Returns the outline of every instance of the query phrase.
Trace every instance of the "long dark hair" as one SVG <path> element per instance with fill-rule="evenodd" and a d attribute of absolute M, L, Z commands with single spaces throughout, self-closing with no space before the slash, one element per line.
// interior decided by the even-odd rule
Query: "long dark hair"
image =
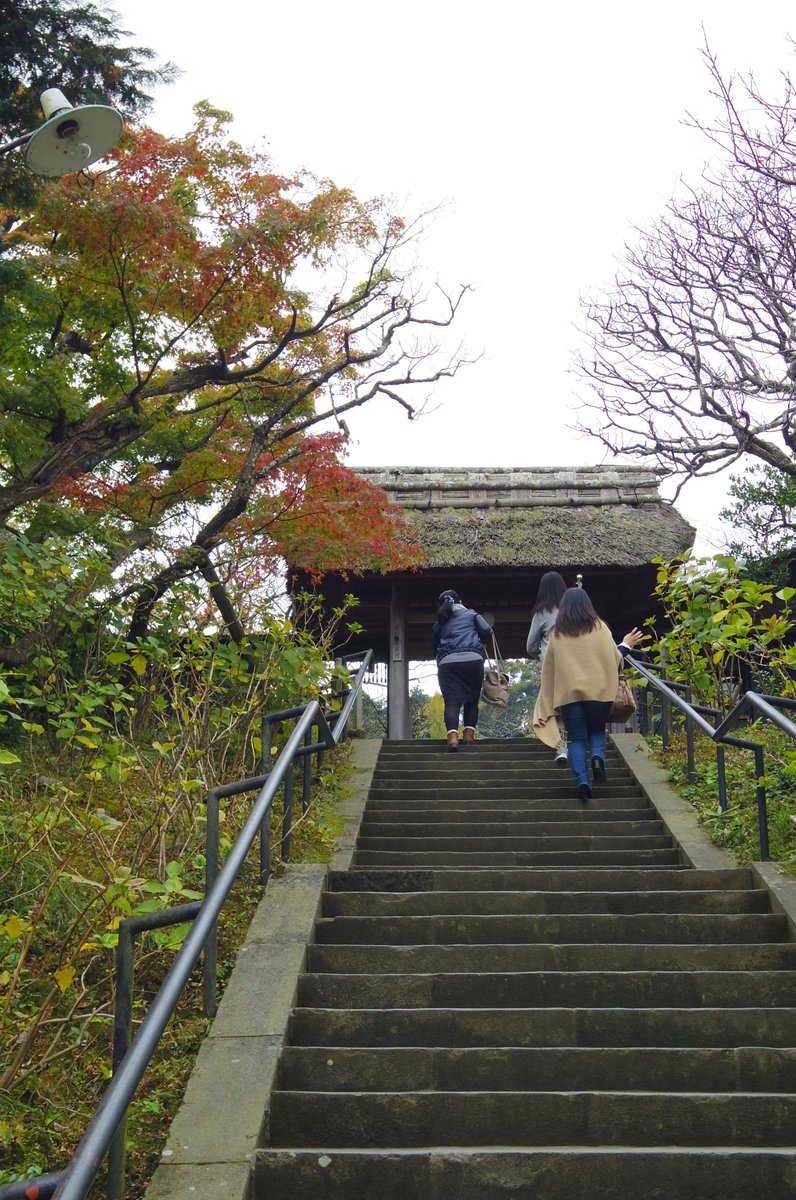
<path fill-rule="evenodd" d="M 460 603 L 460 598 L 457 592 L 452 589 L 447 589 L 439 595 L 439 602 L 440 606 L 438 610 L 437 619 L 439 623 L 444 623 L 448 621 L 452 614 L 454 604 Z"/>
<path fill-rule="evenodd" d="M 541 579 L 539 585 L 536 602 L 531 612 L 531 617 L 540 612 L 553 611 L 559 607 L 562 598 L 567 589 L 566 583 L 562 576 L 556 571 L 545 572 Z"/>
<path fill-rule="evenodd" d="M 576 637 L 593 630 L 600 622 L 600 617 L 596 612 L 588 595 L 582 588 L 574 587 L 566 590 L 561 600 L 558 611 L 558 615 L 552 632 L 559 635 Z"/>

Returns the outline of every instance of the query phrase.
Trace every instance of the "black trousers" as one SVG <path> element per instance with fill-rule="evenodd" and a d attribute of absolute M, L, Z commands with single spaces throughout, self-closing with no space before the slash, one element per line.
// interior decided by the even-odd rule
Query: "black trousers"
<path fill-rule="evenodd" d="M 478 720 L 479 701 L 484 675 L 484 660 L 479 658 L 460 662 L 443 663 L 438 666 L 438 680 L 444 703 L 444 715 L 446 730 L 458 730 L 460 713 L 463 709 L 463 725 L 475 728 Z"/>

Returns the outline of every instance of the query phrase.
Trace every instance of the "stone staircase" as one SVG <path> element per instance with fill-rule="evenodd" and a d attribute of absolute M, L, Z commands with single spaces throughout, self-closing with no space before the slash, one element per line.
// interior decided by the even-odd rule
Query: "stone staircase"
<path fill-rule="evenodd" d="M 529 742 L 481 743 L 451 756 L 435 743 L 383 744 L 350 871 L 332 874 L 298 991 L 271 1104 L 269 1144 L 256 1154 L 255 1200 L 330 1200 L 352 1196 L 373 1200 L 635 1200 L 651 1196 L 667 1200 L 792 1200 L 796 1195 L 796 943 L 746 869 L 698 870 L 688 867 L 617 751 L 610 749 L 607 780 L 586 806 L 574 798 L 568 771 L 554 767 L 549 750 Z"/>

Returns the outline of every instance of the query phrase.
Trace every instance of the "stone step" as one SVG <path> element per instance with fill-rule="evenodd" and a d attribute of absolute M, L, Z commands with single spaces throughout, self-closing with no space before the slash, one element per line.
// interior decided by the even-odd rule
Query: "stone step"
<path fill-rule="evenodd" d="M 769 896 L 764 889 L 735 891 L 694 890 L 652 891 L 532 891 L 372 892 L 325 892 L 322 902 L 323 916 L 403 916 L 453 914 L 526 914 L 599 912 L 604 913 L 688 913 L 769 912 Z"/>
<path fill-rule="evenodd" d="M 543 850 L 645 850 L 668 849 L 673 845 L 671 837 L 665 834 L 645 833 L 606 835 L 589 834 L 571 831 L 562 835 L 547 832 L 541 828 L 531 836 L 511 836 L 496 829 L 491 836 L 465 836 L 377 837 L 361 836 L 357 839 L 356 848 L 357 855 L 382 851 L 387 852 L 419 850 L 440 853 L 473 853 L 512 850 L 516 852 Z"/>
<path fill-rule="evenodd" d="M 355 851 L 354 864 L 361 867 L 462 867 L 471 866 L 475 868 L 492 867 L 564 867 L 602 866 L 614 868 L 649 865 L 657 868 L 680 863 L 679 851 L 673 848 L 656 850 L 629 849 L 623 850 L 575 850 L 463 852 L 401 851 Z"/>
<path fill-rule="evenodd" d="M 766 941 L 784 941 L 788 935 L 785 917 L 775 914 L 728 914 L 717 916 L 706 914 L 669 914 L 664 921 L 658 914 L 589 914 L 501 915 L 489 916 L 339 917 L 318 919 L 315 939 L 320 942 L 397 944 L 452 943 L 569 942 L 619 943 L 624 942 L 674 943 L 691 942 L 706 943 Z"/>
<path fill-rule="evenodd" d="M 312 944 L 307 949 L 307 969 L 312 972 L 347 974 L 505 971 L 631 971 L 638 970 L 684 972 L 703 970 L 733 971 L 778 970 L 796 971 L 796 942 L 767 943 L 683 944 L 586 943 L 537 945 L 516 944 L 436 945 Z"/>
<path fill-rule="evenodd" d="M 652 1081 L 657 1091 L 724 1092 L 793 1092 L 796 1088 L 796 1050 L 761 1047 L 666 1049 L 642 1047 L 555 1048 L 499 1047 L 477 1048 L 387 1047 L 373 1049 L 290 1046 L 284 1048 L 280 1063 L 279 1086 L 281 1090 L 330 1092 L 359 1091 L 383 1091 L 388 1080 L 390 1091 L 521 1091 L 531 1086 L 537 1091 L 594 1090 L 649 1091 Z"/>
<path fill-rule="evenodd" d="M 254 1176 L 255 1200 L 371 1200 L 407 1200 L 416 1196 L 428 1200 L 646 1200 L 750 1200 L 751 1196 L 772 1200 L 792 1200 L 796 1194 L 796 1153 L 790 1150 L 717 1147 L 592 1149 L 585 1147 L 543 1147 L 533 1150 L 463 1148 L 448 1152 L 436 1149 L 409 1151 L 392 1148 L 365 1152 L 328 1149 L 316 1141 L 312 1149 L 288 1151 L 270 1149 L 257 1151 Z"/>
<path fill-rule="evenodd" d="M 503 820 L 498 819 L 481 822 L 456 821 L 417 822 L 405 820 L 363 822 L 360 828 L 360 840 L 395 838 L 409 839 L 466 838 L 488 839 L 495 836 L 516 838 L 565 836 L 612 837 L 660 835 L 664 824 L 652 813 L 610 820 L 603 814 L 598 818 L 587 809 L 579 821 L 571 814 L 569 820 L 560 820 L 554 815 L 529 821 Z"/>
<path fill-rule="evenodd" d="M 539 814 L 609 814 L 613 812 L 642 812 L 655 814 L 646 796 L 641 794 L 622 796 L 602 796 L 598 789 L 585 806 L 569 784 L 564 795 L 552 800 L 543 796 L 529 799 L 505 799 L 493 800 L 487 791 L 470 797 L 460 796 L 434 801 L 422 798 L 409 800 L 390 798 L 369 802 L 365 814 L 366 819 L 380 819 L 383 812 L 414 820 L 458 820 L 460 813 L 465 819 L 480 820 L 507 819 L 513 814 L 522 819 L 534 819 Z"/>
<path fill-rule="evenodd" d="M 642 1046 L 655 1047 L 716 1047 L 761 1046 L 793 1048 L 796 1044 L 796 1008 L 665 1008 L 566 1008 L 346 1010 L 295 1008 L 290 1019 L 290 1044 L 336 1047 L 340 1046 L 559 1047 Z"/>
<path fill-rule="evenodd" d="M 553 764 L 554 750 L 532 737 L 501 740 L 490 740 L 477 738 L 475 747 L 468 744 L 460 747 L 462 754 L 474 759 L 491 758 L 501 762 L 514 758 L 532 760 L 539 764 Z M 386 763 L 395 763 L 401 765 L 414 765 L 421 762 L 448 758 L 447 739 L 418 740 L 409 753 L 386 742 L 380 749 L 377 767 L 381 767 Z M 607 760 L 619 762 L 624 760 L 616 747 L 609 739 L 606 756 Z"/>
<path fill-rule="evenodd" d="M 406 798 L 410 799 L 417 794 L 431 791 L 460 792 L 467 795 L 479 792 L 489 796 L 494 790 L 499 797 L 508 790 L 517 794 L 546 795 L 563 798 L 569 795 L 574 783 L 570 770 L 554 772 L 547 776 L 537 772 L 523 771 L 512 773 L 498 780 L 490 779 L 472 772 L 417 776 L 408 776 L 403 787 L 399 789 L 394 776 L 385 776 L 383 780 L 375 780 L 373 786 L 373 801 L 377 800 L 386 795 L 395 797 L 398 802 L 405 789 Z M 600 785 L 600 791 L 606 794 L 616 791 L 620 795 L 641 795 L 642 790 L 629 773 L 620 774 L 609 771 L 607 781 Z"/>
<path fill-rule="evenodd" d="M 372 809 L 364 814 L 360 827 L 360 832 L 368 834 L 383 827 L 400 825 L 415 830 L 432 832 L 436 829 L 455 832 L 463 825 L 481 830 L 505 826 L 531 827 L 538 822 L 553 822 L 572 827 L 601 824 L 606 826 L 613 822 L 659 822 L 660 818 L 650 806 L 608 808 L 603 805 L 578 803 L 578 807 L 549 806 L 540 804 L 531 808 L 525 805 L 510 808 L 496 807 L 492 809 L 479 806 L 471 808 L 429 806 L 404 810 L 389 808 Z"/>
<path fill-rule="evenodd" d="M 477 781 L 486 788 L 518 782 L 544 782 L 556 784 L 572 779 L 570 764 L 539 763 L 526 759 L 496 758 L 494 762 L 475 760 L 469 755 L 446 755 L 428 764 L 412 763 L 376 768 L 371 783 L 377 790 L 385 786 L 396 791 L 405 782 L 416 788 L 426 782 L 451 783 Z M 624 762 L 609 757 L 605 764 L 608 777 L 622 784 L 636 784 L 635 776 Z"/>
<path fill-rule="evenodd" d="M 323 1093 L 273 1092 L 270 1109 L 270 1144 L 306 1147 L 320 1142 L 341 1147 L 472 1145 L 518 1146 L 559 1145 L 629 1146 L 682 1145 L 796 1146 L 796 1094 L 772 1093 L 545 1092 L 505 1092 Z"/>
<path fill-rule="evenodd" d="M 462 754 L 485 755 L 525 755 L 530 758 L 537 758 L 544 762 L 552 758 L 552 750 L 546 745 L 535 738 L 477 738 L 474 745 L 462 750 Z M 421 738 L 414 742 L 394 742 L 390 740 L 382 744 L 378 757 L 379 763 L 393 760 L 417 762 L 421 758 L 448 754 L 448 745 L 443 738 Z M 609 742 L 609 755 L 617 755 L 616 748 Z"/>
<path fill-rule="evenodd" d="M 472 770 L 451 770 L 434 774 L 430 772 L 407 773 L 402 783 L 412 792 L 435 787 L 461 788 L 471 791 L 477 788 L 484 792 L 491 792 L 493 787 L 512 788 L 532 787 L 536 791 L 554 790 L 559 791 L 563 787 L 570 787 L 573 780 L 570 769 L 560 769 L 548 771 L 521 769 L 502 773 L 498 781 L 483 772 Z M 613 770 L 608 767 L 608 779 L 603 786 L 607 792 L 616 787 L 624 791 L 631 787 L 635 793 L 639 791 L 639 786 L 627 770 Z M 389 792 L 397 794 L 400 790 L 394 773 L 386 773 L 373 779 L 373 789 L 374 793 Z"/>
<path fill-rule="evenodd" d="M 572 799 L 574 786 L 571 778 L 564 778 L 557 784 L 536 783 L 527 779 L 513 784 L 486 784 L 472 780 L 435 781 L 424 783 L 410 783 L 400 787 L 383 785 L 374 787 L 370 793 L 374 802 L 400 798 L 402 802 L 417 799 L 426 802 L 454 799 L 478 798 L 487 795 L 491 801 L 507 800 L 511 801 L 541 799 L 548 801 L 556 799 Z M 595 789 L 601 798 L 638 797 L 643 794 L 639 786 L 631 782 L 619 784 L 608 783 L 597 785 Z M 576 789 L 574 795 L 577 800 Z"/>
<path fill-rule="evenodd" d="M 510 870 L 461 870 L 451 869 L 423 870 L 376 870 L 332 871 L 329 876 L 330 891 L 387 891 L 518 890 L 559 891 L 562 886 L 575 891 L 603 890 L 624 892 L 632 890 L 650 891 L 667 890 L 738 890 L 752 887 L 752 874 L 744 868 L 709 870 L 692 869 L 679 864 L 662 870 L 626 868 L 614 871 L 576 867 L 566 872 L 529 868 Z"/>
<path fill-rule="evenodd" d="M 391 739 L 383 743 L 379 753 L 385 756 L 397 756 L 406 755 L 414 757 L 431 749 L 436 750 L 445 744 L 444 739 L 428 738 Z M 527 735 L 495 738 L 491 737 L 483 737 L 477 733 L 476 748 L 488 748 L 509 749 L 513 747 L 543 756 L 550 753 L 549 748 L 534 737 Z"/>
<path fill-rule="evenodd" d="M 558 1007 L 588 1003 L 591 1008 L 705 1007 L 710 1008 L 786 1007 L 796 1001 L 796 971 L 722 971 L 662 972 L 635 970 L 616 972 L 607 971 L 589 972 L 548 971 L 503 973 L 349 974 L 303 974 L 298 980 L 297 1001 L 301 1006 L 311 1008 L 365 1009 L 386 1008 L 493 1008 Z"/>
<path fill-rule="evenodd" d="M 571 768 L 568 762 L 557 764 L 552 761 L 537 763 L 531 760 L 499 758 L 491 762 L 484 759 L 476 760 L 471 755 L 453 754 L 444 756 L 426 764 L 406 764 L 377 768 L 372 779 L 373 786 L 380 788 L 384 786 L 396 789 L 400 779 L 414 786 L 436 782 L 477 781 L 486 788 L 524 781 L 557 784 L 571 779 Z M 623 762 L 609 759 L 605 763 L 608 780 L 624 784 L 635 782 L 633 774 Z"/>
<path fill-rule="evenodd" d="M 434 781 L 477 780 L 487 787 L 493 784 L 503 784 L 533 780 L 538 783 L 547 782 L 555 785 L 570 778 L 569 764 L 542 766 L 520 762 L 508 763 L 504 761 L 494 767 L 474 762 L 466 757 L 451 755 L 448 760 L 433 767 L 419 767 L 408 764 L 400 768 L 400 779 L 413 784 Z M 625 784 L 634 782 L 631 772 L 622 764 L 614 763 L 609 760 L 606 764 L 608 780 Z M 396 772 L 394 768 L 376 768 L 372 782 L 378 787 L 385 786 L 396 789 Z"/>
<path fill-rule="evenodd" d="M 399 780 L 413 790 L 426 786 L 478 786 L 487 791 L 494 787 L 525 785 L 558 787 L 572 781 L 570 764 L 540 766 L 522 762 L 487 764 L 474 763 L 468 756 L 452 755 L 447 761 L 425 768 L 399 767 L 375 771 L 371 786 L 377 791 L 384 789 L 399 792 Z M 638 786 L 633 775 L 625 766 L 608 762 L 606 766 L 607 782 L 624 787 L 631 785 Z"/>

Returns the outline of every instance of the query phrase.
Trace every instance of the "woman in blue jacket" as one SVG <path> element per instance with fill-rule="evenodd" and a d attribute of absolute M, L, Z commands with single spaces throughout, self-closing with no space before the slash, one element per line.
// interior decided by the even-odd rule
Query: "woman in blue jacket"
<path fill-rule="evenodd" d="M 440 594 L 437 620 L 433 627 L 433 646 L 438 668 L 438 680 L 443 699 L 448 751 L 458 751 L 459 745 L 458 733 L 460 713 L 463 712 L 463 744 L 474 744 L 478 715 L 479 699 L 483 683 L 485 652 L 483 644 L 492 638 L 492 629 L 481 615 L 463 605 L 457 592 L 452 589 L 447 589 Z"/>

